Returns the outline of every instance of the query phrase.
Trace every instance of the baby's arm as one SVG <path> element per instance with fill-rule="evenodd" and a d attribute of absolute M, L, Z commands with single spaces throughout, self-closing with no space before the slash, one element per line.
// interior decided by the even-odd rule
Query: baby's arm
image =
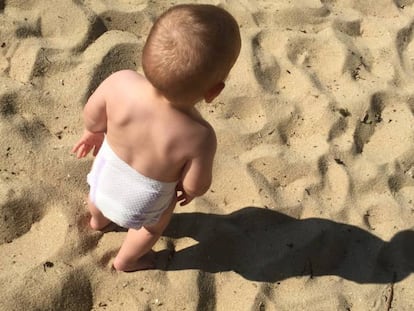
<path fill-rule="evenodd" d="M 84 108 L 83 114 L 85 129 L 91 132 L 96 133 L 102 133 L 106 132 L 107 121 L 106 106 L 106 102 L 105 97 L 109 87 L 111 77 L 106 80 L 101 83 L 101 84 L 96 90 L 90 97 L 87 102 Z"/>
<path fill-rule="evenodd" d="M 178 198 L 181 206 L 188 204 L 195 197 L 203 195 L 210 187 L 212 180 L 212 174 L 213 162 L 217 146 L 217 140 L 213 129 L 210 128 L 205 138 L 203 139 L 196 157 L 188 161 L 183 171 L 180 188 L 179 190 L 183 192 Z"/>
<path fill-rule="evenodd" d="M 94 148 L 93 155 L 96 155 L 102 144 L 106 130 L 107 122 L 106 106 L 105 95 L 109 87 L 110 82 L 110 78 L 109 78 L 103 82 L 90 97 L 83 110 L 83 114 L 85 129 L 83 135 L 80 140 L 76 143 L 72 149 L 72 152 L 77 154 L 78 159 L 84 157 Z"/>

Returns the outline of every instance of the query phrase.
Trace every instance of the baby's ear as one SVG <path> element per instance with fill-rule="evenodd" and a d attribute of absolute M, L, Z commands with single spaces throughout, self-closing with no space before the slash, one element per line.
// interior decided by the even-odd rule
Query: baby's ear
<path fill-rule="evenodd" d="M 224 82 L 220 82 L 218 83 L 208 90 L 204 96 L 204 100 L 208 103 L 211 103 L 221 92 L 224 88 L 225 87 L 225 83 Z"/>

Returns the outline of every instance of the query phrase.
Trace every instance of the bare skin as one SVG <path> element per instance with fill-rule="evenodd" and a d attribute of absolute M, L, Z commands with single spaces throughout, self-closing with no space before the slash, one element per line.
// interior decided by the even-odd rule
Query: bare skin
<path fill-rule="evenodd" d="M 216 137 L 213 129 L 200 115 L 194 107 L 195 103 L 173 103 L 161 95 L 144 77 L 133 71 L 126 70 L 115 73 L 105 80 L 90 97 L 84 109 L 84 118 L 85 128 L 83 136 L 74 146 L 72 150 L 80 159 L 92 151 L 95 156 L 102 144 L 105 135 L 108 143 L 116 154 L 133 168 L 143 175 L 162 182 L 178 182 L 177 190 L 182 193 L 171 204 L 156 224 L 138 229 L 130 229 L 113 263 L 114 268 L 119 271 L 133 271 L 152 267 L 151 250 L 170 220 L 177 201 L 182 205 L 188 204 L 195 197 L 204 194 L 211 184 L 213 159 L 216 149 Z M 91 201 L 88 205 L 91 214 L 90 227 L 99 231 L 111 223 Z M 204 95 L 205 102 L 211 102 L 225 86 L 221 80 Z"/>
<path fill-rule="evenodd" d="M 139 229 L 129 229 L 126 237 L 114 261 L 113 266 L 116 270 L 121 271 L 130 272 L 134 271 L 154 268 L 154 252 L 152 251 L 152 247 L 157 241 L 168 224 L 175 208 L 176 200 L 174 200 L 166 211 L 165 210 L 160 219 L 156 224 L 143 226 Z M 89 201 L 88 206 L 91 216 L 90 225 L 93 230 L 102 230 L 112 223 L 112 222 L 101 213 L 91 201 Z"/>

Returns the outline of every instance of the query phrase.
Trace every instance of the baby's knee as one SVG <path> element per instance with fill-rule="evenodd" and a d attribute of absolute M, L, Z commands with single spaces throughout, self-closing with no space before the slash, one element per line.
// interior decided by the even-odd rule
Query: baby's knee
<path fill-rule="evenodd" d="M 161 236 L 162 232 L 163 234 L 164 227 L 157 223 L 158 224 L 152 225 L 147 225 L 143 226 L 143 228 L 148 236 L 153 238 Z"/>

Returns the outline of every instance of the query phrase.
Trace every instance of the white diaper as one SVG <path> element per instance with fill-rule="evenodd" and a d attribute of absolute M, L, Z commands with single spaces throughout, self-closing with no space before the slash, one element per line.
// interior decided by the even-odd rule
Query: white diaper
<path fill-rule="evenodd" d="M 176 194 L 175 189 L 178 182 L 161 182 L 142 175 L 117 156 L 110 147 L 105 139 L 96 157 L 91 170 L 87 177 L 88 184 L 90 185 L 90 199 L 103 214 L 104 216 L 120 226 L 126 228 L 133 228 L 137 229 L 146 224 L 153 224 L 157 222 L 162 214 L 169 206 Z"/>

